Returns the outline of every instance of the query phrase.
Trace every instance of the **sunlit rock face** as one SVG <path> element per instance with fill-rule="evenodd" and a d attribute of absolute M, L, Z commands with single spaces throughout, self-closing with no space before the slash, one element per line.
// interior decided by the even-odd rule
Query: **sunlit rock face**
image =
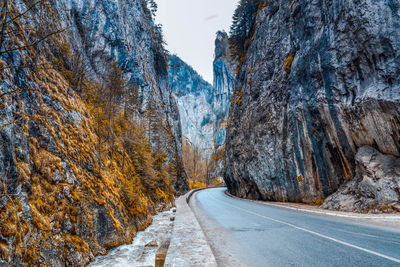
<path fill-rule="evenodd" d="M 335 192 L 341 185 L 355 176 L 356 163 L 355 158 L 358 148 L 368 145 L 387 155 L 400 156 L 400 38 L 400 7 L 397 1 L 376 0 L 346 1 L 342 0 L 325 2 L 304 0 L 290 1 L 269 1 L 257 14 L 255 35 L 238 73 L 235 85 L 237 89 L 233 95 L 227 130 L 225 180 L 231 193 L 241 197 L 279 201 L 300 201 L 308 203 L 321 203 L 328 196 Z M 329 205 L 339 209 L 340 205 Z"/>
<path fill-rule="evenodd" d="M 2 96 L 0 104 L 0 145 L 0 265 L 11 266 L 34 265 L 57 266 L 86 266 L 96 255 L 105 254 L 106 250 L 131 241 L 138 230 L 143 229 L 151 222 L 151 214 L 162 208 L 156 203 L 152 203 L 137 177 L 133 179 L 131 189 L 134 193 L 137 201 L 128 206 L 120 187 L 125 182 L 123 164 L 118 161 L 99 163 L 98 139 L 94 131 L 95 125 L 93 116 L 89 113 L 83 100 L 71 87 L 57 67 L 51 65 L 47 60 L 55 55 L 46 49 L 58 51 L 59 45 L 65 45 L 81 55 L 86 64 L 91 79 L 101 81 L 105 77 L 112 60 L 116 60 L 130 82 L 138 85 L 143 110 L 152 91 L 157 112 L 168 126 L 167 131 L 171 133 L 162 143 L 176 176 L 171 176 L 177 193 L 183 193 L 188 189 L 181 156 L 181 128 L 178 108 L 170 90 L 167 66 L 158 66 L 154 52 L 155 45 L 150 35 L 153 23 L 150 13 L 144 8 L 148 2 L 143 0 L 127 1 L 108 0 L 96 1 L 60 0 L 51 2 L 55 6 L 48 6 L 63 28 L 69 29 L 56 40 L 41 43 L 37 69 L 29 68 L 13 68 L 1 71 L 0 86 L 2 92 L 18 91 Z M 19 65 L 27 55 L 17 50 L 0 56 L 0 65 Z M 35 12 L 25 18 L 31 28 L 42 26 L 36 24 L 40 12 Z M 30 1 L 15 0 L 16 5 L 22 13 L 29 8 Z"/>
<path fill-rule="evenodd" d="M 230 100 L 234 87 L 234 80 L 235 78 L 233 72 L 235 65 L 229 57 L 230 55 L 227 32 L 219 31 L 215 41 L 215 57 L 213 65 L 214 81 L 214 86 L 212 107 L 215 117 L 214 127 L 215 129 L 214 134 L 215 146 L 218 148 L 225 144 L 226 132 L 226 122 L 229 112 Z"/>
<path fill-rule="evenodd" d="M 178 104 L 180 115 L 183 135 L 187 138 L 190 143 L 196 146 L 206 153 L 210 153 L 213 147 L 213 131 L 215 116 L 212 110 L 213 92 L 213 88 L 208 82 L 204 81 L 200 75 L 191 67 L 184 62 L 179 57 L 172 55 L 169 60 L 169 67 L 170 81 L 174 95 Z"/>

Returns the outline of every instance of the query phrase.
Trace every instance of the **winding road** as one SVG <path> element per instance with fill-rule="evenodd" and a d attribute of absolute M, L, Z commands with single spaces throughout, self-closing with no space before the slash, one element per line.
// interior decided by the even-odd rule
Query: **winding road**
<path fill-rule="evenodd" d="M 190 201 L 190 205 L 201 225 L 212 249 L 219 266 L 342 266 L 400 266 L 400 230 L 374 226 L 353 220 L 331 216 L 312 214 L 229 197 L 225 193 L 226 188 L 216 188 L 201 191 L 194 194 Z"/>

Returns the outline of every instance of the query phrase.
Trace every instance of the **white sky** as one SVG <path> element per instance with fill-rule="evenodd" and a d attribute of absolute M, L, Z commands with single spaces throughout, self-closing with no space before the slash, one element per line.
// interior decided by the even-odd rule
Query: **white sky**
<path fill-rule="evenodd" d="M 190 65 L 208 82 L 213 83 L 213 69 L 212 64 L 214 57 L 214 49 L 215 33 L 219 30 L 224 30 L 228 33 L 232 20 L 232 16 L 239 0 L 156 0 L 158 7 L 156 22 L 163 25 L 164 36 L 167 43 L 167 48 L 172 54 L 176 54 L 183 60 Z"/>

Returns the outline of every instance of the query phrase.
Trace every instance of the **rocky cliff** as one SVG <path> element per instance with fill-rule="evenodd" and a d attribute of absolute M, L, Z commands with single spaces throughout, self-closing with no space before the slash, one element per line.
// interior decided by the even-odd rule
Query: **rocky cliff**
<path fill-rule="evenodd" d="M 222 30 L 216 33 L 215 48 L 215 56 L 213 64 L 214 80 L 214 85 L 212 86 L 207 82 L 192 68 L 175 55 L 171 56 L 169 60 L 169 66 L 170 80 L 174 94 L 177 100 L 181 116 L 182 130 L 187 139 L 194 145 L 205 151 L 211 152 L 214 148 L 218 149 L 223 147 L 225 143 L 226 131 L 226 121 L 229 113 L 230 99 L 234 86 L 234 78 L 233 69 L 237 66 L 230 57 L 230 53 L 228 41 L 228 34 Z"/>
<path fill-rule="evenodd" d="M 323 208 L 332 209 L 338 209 L 346 211 L 369 212 L 378 212 L 382 211 L 387 212 L 400 211 L 400 196 L 399 192 L 400 178 L 400 159 L 392 155 L 384 155 L 373 148 L 368 146 L 363 146 L 358 151 L 355 158 L 357 167 L 355 178 L 345 184 L 336 192 L 328 197 L 322 206 Z"/>
<path fill-rule="evenodd" d="M 63 23 L 71 28 L 71 35 L 68 41 L 73 49 L 81 53 L 88 66 L 88 71 L 95 77 L 101 80 L 105 76 L 108 69 L 110 59 L 116 59 L 130 83 L 138 87 L 140 99 L 140 111 L 142 115 L 149 102 L 153 101 L 158 114 L 166 124 L 166 128 L 171 129 L 171 137 L 174 141 L 164 140 L 163 145 L 169 157 L 169 161 L 174 165 L 177 171 L 176 177 L 173 182 L 178 193 L 187 191 L 186 178 L 181 157 L 182 151 L 181 141 L 182 137 L 179 112 L 169 84 L 168 67 L 167 58 L 163 58 L 165 52 L 159 43 L 159 39 L 162 31 L 158 25 L 154 25 L 150 11 L 147 6 L 150 1 L 138 0 L 121 1 L 113 0 L 103 1 L 99 4 L 89 1 L 58 1 L 56 7 L 58 11 L 66 10 L 65 14 L 60 12 Z M 164 136 L 164 132 L 158 134 Z"/>
<path fill-rule="evenodd" d="M 172 90 L 177 101 L 181 118 L 182 132 L 191 144 L 199 148 L 203 151 L 209 153 L 213 147 L 213 123 L 215 120 L 215 116 L 212 111 L 213 91 L 213 87 L 207 82 L 191 67 L 174 54 L 169 59 L 169 68 L 170 82 L 172 86 Z"/>
<path fill-rule="evenodd" d="M 157 35 L 157 28 L 153 23 L 146 1 L 142 0 L 125 1 L 109 0 L 99 2 L 74 0 L 52 1 L 23 1 L 7 1 L 7 15 L 13 18 L 2 31 L 0 41 L 0 222 L 0 265 L 20 266 L 24 265 L 71 266 L 82 266 L 93 260 L 94 256 L 105 253 L 107 249 L 131 241 L 137 231 L 146 227 L 151 221 L 151 213 L 171 205 L 174 184 L 177 193 L 183 193 L 188 189 L 181 157 L 181 138 L 179 113 L 170 88 L 167 66 Z M 138 92 L 139 108 L 129 116 L 139 117 L 137 124 L 126 124 L 130 119 L 125 111 L 118 121 L 104 118 L 117 118 L 115 114 L 105 114 L 100 106 L 109 103 L 92 100 L 98 95 L 92 93 L 95 87 L 99 93 L 106 89 L 98 84 L 107 84 L 106 78 L 113 62 L 117 62 L 124 79 Z M 151 127 L 144 116 L 148 113 L 159 120 L 158 127 Z M 84 73 L 78 86 L 72 77 L 80 71 Z M 161 153 L 153 153 L 150 146 L 155 146 Z M 125 105 L 116 107 L 114 111 L 129 108 Z M 85 88 L 85 93 L 80 92 L 81 87 Z M 78 64 L 84 66 L 77 71 Z M 147 112 L 149 105 L 153 113 Z M 111 131 L 110 121 L 115 128 Z M 130 135 L 121 135 L 130 131 Z M 54 30 L 54 35 L 47 35 Z M 127 95 L 134 95 L 134 90 Z"/>
<path fill-rule="evenodd" d="M 217 148 L 225 145 L 226 133 L 226 122 L 229 112 L 230 100 L 234 87 L 235 78 L 233 72 L 236 67 L 236 65 L 230 57 L 230 53 L 228 41 L 228 34 L 223 31 L 218 31 L 215 42 L 215 56 L 213 64 L 214 82 L 214 86 L 212 106 L 213 112 L 215 114 L 214 131 L 214 143 Z"/>
<path fill-rule="evenodd" d="M 309 203 L 322 203 L 326 197 L 337 191 L 340 186 L 355 177 L 357 161 L 368 166 L 365 153 L 371 152 L 371 157 L 378 154 L 372 150 L 363 150 L 361 158 L 356 160 L 356 154 L 360 147 L 368 145 L 389 157 L 400 155 L 400 27 L 400 5 L 398 1 L 372 0 L 350 1 L 340 0 L 334 1 L 304 0 L 280 1 L 261 2 L 257 13 L 253 36 L 249 36 L 248 47 L 241 58 L 242 63 L 237 75 L 228 124 L 226 147 L 226 181 L 229 191 L 237 196 L 258 199 L 280 201 L 299 201 Z M 362 208 L 348 208 L 355 210 L 369 211 L 376 209 L 385 211 L 381 206 L 361 204 Z M 391 183 L 393 194 L 399 194 L 399 184 L 394 179 Z M 356 196 L 360 191 L 354 187 L 345 194 Z M 389 202 L 395 202 L 399 195 L 389 197 Z M 355 201 L 364 201 L 361 197 L 349 197 Z M 340 204 L 329 205 L 340 210 Z M 336 197 L 327 201 L 338 201 Z M 387 186 L 383 183 L 377 187 Z"/>

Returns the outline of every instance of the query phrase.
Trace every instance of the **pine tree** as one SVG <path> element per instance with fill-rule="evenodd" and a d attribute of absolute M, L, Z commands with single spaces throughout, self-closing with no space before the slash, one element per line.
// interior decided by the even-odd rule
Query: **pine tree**
<path fill-rule="evenodd" d="M 109 120 L 112 121 L 120 106 L 121 102 L 124 98 L 127 93 L 127 86 L 128 88 L 127 82 L 123 76 L 123 72 L 118 65 L 118 63 L 114 61 L 111 65 L 111 68 L 106 80 L 105 85 L 103 89 L 103 99 L 105 102 L 106 111 L 109 116 Z"/>
<path fill-rule="evenodd" d="M 156 15 L 157 9 L 158 11 L 158 6 L 156 2 L 153 0 L 148 0 L 148 7 L 153 17 L 157 16 Z"/>
<path fill-rule="evenodd" d="M 246 40 L 250 39 L 250 35 L 253 30 L 259 4 L 260 0 L 240 0 L 239 4 L 234 13 L 233 17 L 233 21 L 232 25 L 230 29 L 230 36 L 229 40 L 231 52 L 234 59 L 238 59 L 245 51 L 245 46 Z"/>
<path fill-rule="evenodd" d="M 161 140 L 159 135 L 162 128 L 160 115 L 157 112 L 157 104 L 155 98 L 155 89 L 153 88 L 150 93 L 150 95 L 148 103 L 146 109 L 146 115 L 145 115 L 147 123 L 147 130 L 148 134 L 147 137 L 149 141 L 153 147 L 158 146 Z"/>
<path fill-rule="evenodd" d="M 155 68 L 158 73 L 162 75 L 166 75 L 168 72 L 168 52 L 165 48 L 165 44 L 166 44 L 163 37 L 162 24 L 157 24 L 159 25 L 155 25 L 152 29 L 151 34 L 153 41 L 153 48 L 154 56 Z"/>
<path fill-rule="evenodd" d="M 114 61 L 111 66 L 110 72 L 108 74 L 103 91 L 103 99 L 104 103 L 105 111 L 108 117 L 108 122 L 109 126 L 108 137 L 111 141 L 111 153 L 114 153 L 115 147 L 115 138 L 121 135 L 121 129 L 116 127 L 117 125 L 115 119 L 122 112 L 121 107 L 126 96 L 128 91 L 127 92 L 128 85 L 126 80 L 123 75 L 123 73 L 119 66 L 117 62 Z"/>

